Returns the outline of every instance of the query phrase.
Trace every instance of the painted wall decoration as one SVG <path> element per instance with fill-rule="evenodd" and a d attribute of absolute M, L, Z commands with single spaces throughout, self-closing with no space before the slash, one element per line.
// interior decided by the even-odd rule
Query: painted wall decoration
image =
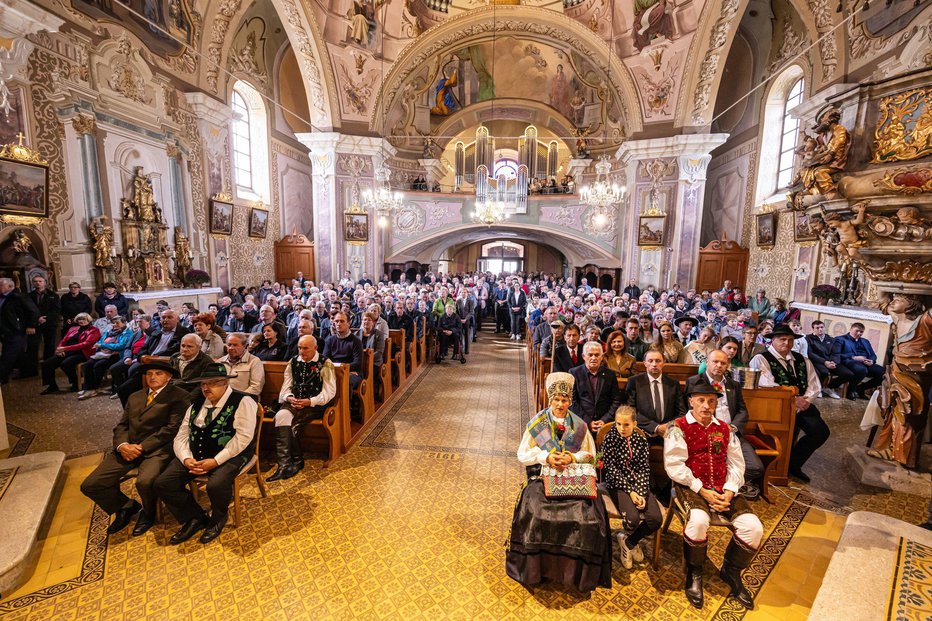
<path fill-rule="evenodd" d="M 210 234 L 228 235 L 232 234 L 233 212 L 233 203 L 212 199 L 210 205 Z"/>
<path fill-rule="evenodd" d="M 883 98 L 880 103 L 880 116 L 875 131 L 873 149 L 873 163 L 891 162 L 917 159 L 932 154 L 932 89 L 920 88 Z"/>
<path fill-rule="evenodd" d="M 48 216 L 48 167 L 43 165 L 22 162 L 4 158 L 0 158 L 0 213 L 5 214 L 43 218 Z"/>
<path fill-rule="evenodd" d="M 365 243 L 369 241 L 369 231 L 368 214 L 352 213 L 346 213 L 344 216 L 344 237 L 347 242 L 356 243 Z"/>
<path fill-rule="evenodd" d="M 634 12 L 634 26 L 632 30 L 632 37 L 634 46 L 639 52 L 653 42 L 664 39 L 672 39 L 674 30 L 673 25 L 672 13 L 675 3 L 671 0 L 633 0 Z"/>
<path fill-rule="evenodd" d="M 175 56 L 184 53 L 187 49 L 178 40 L 195 47 L 199 44 L 202 18 L 196 9 L 194 0 L 105 0 L 72 0 L 72 7 L 96 20 L 120 24 L 142 40 L 151 51 L 162 56 Z"/>
<path fill-rule="evenodd" d="M 10 144 L 16 141 L 17 135 L 21 133 L 26 136 L 29 136 L 27 129 L 28 112 L 25 106 L 24 87 L 10 89 L 9 101 L 11 108 L 8 114 L 0 114 L 0 145 L 5 144 Z"/>
<path fill-rule="evenodd" d="M 269 211 L 253 207 L 254 208 L 250 208 L 249 225 L 249 237 L 265 239 L 267 235 L 268 229 Z"/>
<path fill-rule="evenodd" d="M 637 242 L 639 246 L 662 246 L 664 242 L 666 217 L 665 215 L 656 216 L 652 215 L 641 215 L 639 219 Z"/>
<path fill-rule="evenodd" d="M 812 230 L 811 225 L 811 216 L 805 212 L 801 211 L 793 212 L 794 216 L 794 242 L 804 242 L 815 241 L 819 238 L 816 231 Z"/>
<path fill-rule="evenodd" d="M 756 218 L 756 235 L 757 245 L 763 247 L 771 247 L 775 245 L 776 231 L 776 212 L 769 212 L 771 213 L 758 214 Z"/>

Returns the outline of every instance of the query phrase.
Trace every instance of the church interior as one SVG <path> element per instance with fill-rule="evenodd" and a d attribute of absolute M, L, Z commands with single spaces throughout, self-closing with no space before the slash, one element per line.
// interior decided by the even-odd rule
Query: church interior
<path fill-rule="evenodd" d="M 932 2 L 926 0 L 0 0 L 0 619 L 781 619 L 932 619 Z"/>

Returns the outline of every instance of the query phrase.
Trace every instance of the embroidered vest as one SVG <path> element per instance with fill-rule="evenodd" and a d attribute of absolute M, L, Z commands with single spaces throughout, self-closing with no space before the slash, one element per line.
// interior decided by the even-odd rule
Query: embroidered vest
<path fill-rule="evenodd" d="M 321 375 L 321 371 L 329 360 L 321 355 L 316 362 L 305 362 L 301 360 L 299 356 L 295 356 L 290 362 L 292 375 L 292 391 L 296 399 L 308 399 L 319 395 L 323 387 L 323 381 Z"/>
<path fill-rule="evenodd" d="M 808 389 L 808 375 L 806 361 L 802 355 L 796 352 L 791 352 L 794 359 L 793 369 L 795 373 L 795 378 L 768 349 L 761 353 L 769 364 L 776 383 L 781 386 L 797 387 L 799 395 L 804 395 Z"/>
<path fill-rule="evenodd" d="M 673 423 L 683 432 L 688 450 L 688 456 L 686 464 L 696 478 L 700 480 L 705 488 L 709 488 L 721 491 L 726 481 L 727 469 L 727 451 L 730 438 L 730 429 L 728 425 L 722 424 L 710 424 L 707 428 L 696 422 L 687 424 L 686 417 L 680 417 Z"/>
<path fill-rule="evenodd" d="M 197 427 L 194 423 L 206 400 L 203 396 L 197 397 L 192 403 L 189 424 L 190 431 L 189 440 L 190 449 L 195 459 L 200 460 L 215 457 L 235 435 L 236 431 L 233 425 L 236 411 L 244 398 L 253 398 L 244 393 L 233 391 L 222 409 L 213 411 L 210 423 L 204 427 Z M 251 444 L 243 452 L 251 452 L 255 447 Z"/>

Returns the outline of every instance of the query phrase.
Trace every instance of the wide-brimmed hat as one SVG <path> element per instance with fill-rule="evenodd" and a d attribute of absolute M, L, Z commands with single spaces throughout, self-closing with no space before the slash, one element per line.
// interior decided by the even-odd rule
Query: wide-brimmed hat
<path fill-rule="evenodd" d="M 174 377 L 179 377 L 180 374 L 178 370 L 165 360 L 151 360 L 144 363 L 139 366 L 139 370 L 142 374 L 149 370 L 158 370 L 166 372 L 170 374 Z"/>
<path fill-rule="evenodd" d="M 794 339 L 803 338 L 804 335 L 798 334 L 793 331 L 788 325 L 784 324 L 780 324 L 774 329 L 770 332 L 763 336 L 772 339 L 779 336 L 790 336 L 794 338 Z"/>
<path fill-rule="evenodd" d="M 207 366 L 198 377 L 192 378 L 187 381 L 196 382 L 212 381 L 220 379 L 231 379 L 237 377 L 237 373 L 228 374 L 225 366 L 220 363 L 214 363 Z"/>
<path fill-rule="evenodd" d="M 681 323 L 685 322 L 689 322 L 693 324 L 693 326 L 698 325 L 698 321 L 694 318 L 688 315 L 684 315 L 674 320 L 673 322 L 675 326 L 679 327 Z"/>
<path fill-rule="evenodd" d="M 719 397 L 723 396 L 720 388 L 715 386 L 703 375 L 700 378 L 698 382 L 687 387 L 686 392 L 686 396 L 687 398 L 694 395 L 713 394 Z"/>

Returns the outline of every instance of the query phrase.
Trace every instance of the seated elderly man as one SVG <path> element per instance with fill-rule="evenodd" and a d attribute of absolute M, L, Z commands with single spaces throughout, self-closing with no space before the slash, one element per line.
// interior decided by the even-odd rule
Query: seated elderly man
<path fill-rule="evenodd" d="M 265 384 L 265 373 L 262 361 L 247 351 L 249 335 L 242 333 L 229 333 L 226 340 L 227 348 L 227 354 L 216 361 L 223 364 L 232 377 L 231 384 L 234 390 L 248 394 L 258 399 Z"/>
<path fill-rule="evenodd" d="M 144 345 L 134 358 L 126 358 L 110 367 L 110 372 L 114 385 L 118 386 L 117 393 L 124 407 L 130 394 L 141 389 L 142 385 L 141 375 L 138 374 L 139 360 L 144 356 L 163 356 L 170 357 L 179 351 L 181 338 L 191 331 L 179 323 L 179 313 L 169 308 L 161 312 L 160 328 L 148 336 Z"/>
<path fill-rule="evenodd" d="M 614 420 L 615 412 L 623 401 L 623 396 L 618 386 L 617 377 L 614 372 L 603 365 L 604 352 L 600 343 L 588 341 L 583 348 L 583 363 L 567 371 L 575 380 L 571 410 L 583 420 L 593 433 L 597 433 L 603 425 Z"/>
<path fill-rule="evenodd" d="M 309 334 L 301 337 L 298 342 L 298 355 L 290 360 L 285 368 L 283 384 L 279 397 L 281 405 L 275 416 L 276 449 L 278 460 L 278 469 L 265 480 L 271 482 L 291 478 L 304 467 L 303 453 L 297 436 L 301 427 L 308 421 L 322 417 L 326 405 L 336 395 L 336 378 L 333 363 L 319 354 L 315 337 Z"/>
<path fill-rule="evenodd" d="M 195 334 L 186 334 L 181 340 L 179 353 L 170 357 L 170 364 L 178 371 L 178 377 L 171 383 L 191 393 L 191 399 L 195 398 L 200 392 L 200 386 L 198 382 L 191 380 L 200 376 L 206 368 L 215 362 L 209 356 L 201 351 L 201 338 Z"/>
<path fill-rule="evenodd" d="M 733 524 L 734 533 L 725 553 L 720 576 L 731 589 L 731 595 L 747 609 L 753 609 L 753 599 L 742 583 L 741 572 L 750 564 L 760 545 L 764 527 L 753 513 L 746 499 L 737 493 L 744 481 L 744 461 L 739 440 L 729 426 L 715 416 L 721 392 L 702 376 L 699 381 L 690 384 L 686 393 L 690 409 L 684 417 L 676 419 L 664 437 L 664 464 L 666 472 L 674 484 L 678 501 L 686 512 L 683 549 L 686 566 L 685 596 L 696 609 L 703 606 L 703 569 L 707 554 L 708 534 L 712 511 L 726 518 Z"/>
<path fill-rule="evenodd" d="M 153 361 L 140 367 L 146 388 L 130 395 L 121 418 L 113 432 L 113 453 L 106 453 L 101 463 L 81 484 L 81 492 L 109 514 L 116 514 L 107 532 L 113 534 L 125 528 L 134 516 L 139 513 L 132 535 L 141 536 L 152 526 L 156 517 L 156 498 L 154 482 L 173 458 L 171 444 L 181 424 L 183 416 L 190 402 L 190 396 L 186 391 L 171 385 L 170 380 L 177 375 L 177 370 L 164 361 Z M 141 503 L 129 498 L 121 490 L 120 481 L 129 471 L 139 468 L 135 483 Z"/>
<path fill-rule="evenodd" d="M 301 337 L 307 335 L 314 335 L 315 331 L 314 321 L 310 319 L 300 319 L 297 324 L 297 332 L 295 338 L 289 342 L 288 347 L 286 351 L 285 360 L 290 360 L 296 356 L 298 352 L 298 343 Z"/>
<path fill-rule="evenodd" d="M 452 343 L 453 349 L 453 359 L 459 359 L 461 363 L 465 364 L 466 360 L 461 348 L 461 341 L 463 332 L 462 325 L 459 317 L 455 312 L 455 304 L 451 303 L 445 306 L 445 314 L 439 319 L 437 332 L 439 339 L 439 343 L 435 362 L 438 363 L 446 357 L 449 348 Z"/>
<path fill-rule="evenodd" d="M 206 529 L 199 539 L 200 543 L 208 543 L 218 537 L 226 524 L 235 478 L 252 457 L 255 449 L 253 441 L 256 427 L 258 406 L 256 400 L 249 395 L 233 390 L 229 381 L 231 377 L 223 364 L 213 363 L 196 380 L 200 385 L 202 394 L 195 399 L 185 413 L 173 444 L 175 458 L 155 482 L 155 492 L 182 526 L 169 540 L 170 545 L 177 545 L 189 539 L 201 530 Z M 197 502 L 187 485 L 198 476 L 207 476 L 206 491 L 211 507 L 211 513 L 209 518 Z"/>

